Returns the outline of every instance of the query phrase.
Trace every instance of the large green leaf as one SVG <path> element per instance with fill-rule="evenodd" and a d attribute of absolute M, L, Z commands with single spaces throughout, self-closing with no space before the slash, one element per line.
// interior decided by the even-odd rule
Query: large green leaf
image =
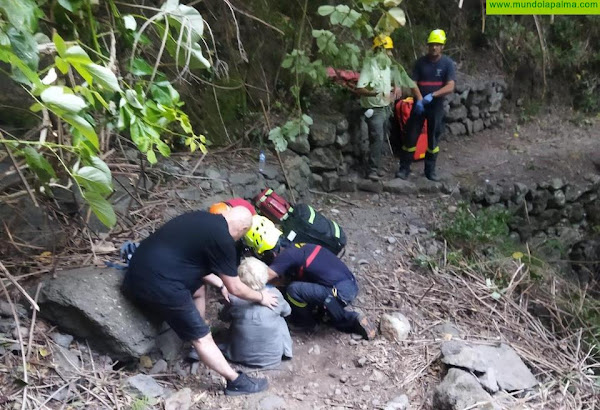
<path fill-rule="evenodd" d="M 32 33 L 36 31 L 39 17 L 44 16 L 34 0 L 0 0 L 0 10 L 2 13 L 15 28 Z"/>
<path fill-rule="evenodd" d="M 65 93 L 64 87 L 60 86 L 50 86 L 41 93 L 40 97 L 43 102 L 51 106 L 51 108 L 58 108 L 67 112 L 73 113 L 77 113 L 86 107 L 86 103 L 84 99 L 73 94 Z"/>
<path fill-rule="evenodd" d="M 112 192 L 112 182 L 109 173 L 108 177 L 105 172 L 97 168 L 90 166 L 84 166 L 78 170 L 74 175 L 74 177 L 81 186 L 85 188 L 86 192 L 96 192 L 102 195 L 108 194 Z"/>
<path fill-rule="evenodd" d="M 172 86 L 168 81 L 163 81 L 161 82 L 155 83 L 152 85 L 150 90 L 153 98 L 155 101 L 165 106 L 174 106 L 178 102 L 180 98 L 179 94 Z"/>
<path fill-rule="evenodd" d="M 57 51 L 60 56 L 65 56 L 66 54 L 67 48 L 65 43 L 63 39 L 59 34 L 55 32 L 53 35 L 52 39 L 55 45 Z"/>
<path fill-rule="evenodd" d="M 46 183 L 50 181 L 51 178 L 57 178 L 54 170 L 48 161 L 36 150 L 32 146 L 27 146 L 22 151 L 25 157 L 26 162 L 29 167 L 38 177 L 42 183 Z"/>
<path fill-rule="evenodd" d="M 80 132 L 92 145 L 96 150 L 99 148 L 99 144 L 98 137 L 92 125 L 85 119 L 78 115 L 69 113 L 61 115 L 61 119 L 62 118 Z"/>
<path fill-rule="evenodd" d="M 96 64 L 89 64 L 85 67 L 90 73 L 96 83 L 100 85 L 104 88 L 110 91 L 116 92 L 120 92 L 121 90 L 119 83 L 117 78 L 113 72 L 107 68 Z"/>
<path fill-rule="evenodd" d="M 110 182 L 112 179 L 112 175 L 110 170 L 106 163 L 103 160 L 96 156 L 91 156 L 90 158 L 90 162 L 93 166 L 101 171 Z"/>
<path fill-rule="evenodd" d="M 14 54 L 18 56 L 25 64 L 33 70 L 37 70 L 39 61 L 38 45 L 33 36 L 33 35 L 25 31 L 21 31 L 10 26 L 6 33 L 10 40 Z"/>
<path fill-rule="evenodd" d="M 135 75 L 141 76 L 146 75 L 151 75 L 153 71 L 153 67 L 143 59 L 141 58 L 135 58 L 132 63 L 131 66 L 130 72 Z"/>
<path fill-rule="evenodd" d="M 324 6 L 320 6 L 317 11 L 319 15 L 323 16 L 327 16 L 331 14 L 335 11 L 335 7 L 330 5 L 322 5 Z"/>
<path fill-rule="evenodd" d="M 93 212 L 104 225 L 108 227 L 113 227 L 116 223 L 116 215 L 112 206 L 106 199 L 96 192 L 90 191 L 83 192 L 83 197 L 90 206 Z"/>
<path fill-rule="evenodd" d="M 181 23 L 183 27 L 181 28 L 187 31 L 191 29 L 192 33 L 192 40 L 195 42 L 203 35 L 204 23 L 203 19 L 199 12 L 195 8 L 188 6 L 184 5 L 180 5 L 169 13 L 170 15 Z"/>
<path fill-rule="evenodd" d="M 91 64 L 93 63 L 91 59 L 85 50 L 81 46 L 75 45 L 68 48 L 65 53 L 64 58 L 66 61 L 72 64 Z"/>

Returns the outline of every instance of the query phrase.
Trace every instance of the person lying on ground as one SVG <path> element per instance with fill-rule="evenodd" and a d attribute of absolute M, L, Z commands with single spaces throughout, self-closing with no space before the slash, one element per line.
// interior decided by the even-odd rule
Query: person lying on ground
<path fill-rule="evenodd" d="M 308 244 L 293 244 L 283 248 L 270 265 L 268 272 L 270 281 L 283 276 L 293 279 L 286 290 L 286 295 L 292 309 L 291 321 L 295 325 L 309 329 L 314 328 L 316 322 L 313 316 L 313 309 L 324 307 L 331 319 L 334 327 L 341 331 L 358 333 L 366 339 L 374 339 L 377 330 L 363 313 L 345 309 L 357 296 L 359 289 L 356 279 L 350 270 L 337 256 L 327 249 L 318 245 Z"/>
<path fill-rule="evenodd" d="M 283 357 L 292 359 L 292 340 L 284 317 L 289 316 L 291 312 L 291 308 L 277 288 L 271 288 L 270 292 L 277 296 L 278 306 L 272 310 L 261 305 L 246 301 L 232 295 L 230 297 L 230 305 L 224 309 L 223 317 L 231 320 L 230 335 L 230 341 L 222 349 L 226 357 L 231 361 L 251 367 L 272 368 L 279 366 Z M 244 258 L 238 269 L 238 274 L 241 281 L 250 288 L 257 291 L 262 291 L 265 287 L 268 277 L 268 266 L 261 261 L 253 257 Z"/>
<path fill-rule="evenodd" d="M 266 290 L 260 292 L 251 289 L 240 281 L 237 272 L 235 243 L 248 231 L 252 220 L 250 211 L 243 207 L 235 207 L 220 215 L 214 215 L 204 211 L 186 213 L 171 220 L 141 242 L 132 257 L 122 286 L 124 294 L 150 315 L 166 321 L 182 340 L 191 342 L 200 360 L 227 380 L 225 394 L 232 395 L 256 393 L 267 389 L 268 383 L 266 379 L 253 378 L 233 370 L 216 345 L 204 318 L 204 299 L 197 296 L 204 293 L 204 282 L 209 283 L 220 288 L 226 299 L 230 293 L 244 300 L 257 303 L 274 309 L 278 304 L 276 295 Z"/>

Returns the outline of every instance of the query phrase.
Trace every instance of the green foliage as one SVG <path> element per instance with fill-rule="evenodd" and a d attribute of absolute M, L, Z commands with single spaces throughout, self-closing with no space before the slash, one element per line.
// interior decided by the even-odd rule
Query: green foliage
<path fill-rule="evenodd" d="M 295 141 L 298 135 L 308 134 L 310 126 L 313 124 L 312 118 L 306 114 L 302 114 L 300 118 L 286 122 L 283 126 L 274 128 L 269 133 L 269 138 L 273 143 L 277 151 L 281 152 L 287 150 L 288 141 Z"/>
<path fill-rule="evenodd" d="M 473 213 L 467 203 L 461 203 L 458 207 L 456 213 L 452 215 L 447 215 L 448 220 L 440 229 L 440 233 L 449 243 L 459 246 L 466 244 L 480 245 L 496 243 L 505 239 L 509 232 L 508 223 L 510 215 L 507 211 L 490 208 L 482 208 Z"/>
<path fill-rule="evenodd" d="M 169 142 L 180 138 L 192 152 L 198 149 L 206 153 L 206 137 L 195 133 L 185 112 L 179 94 L 158 68 L 161 56 L 153 66 L 134 52 L 131 58 L 129 82 L 117 77 L 112 69 L 105 64 L 108 58 L 103 55 L 95 34 L 96 22 L 92 17 L 92 0 L 59 0 L 55 13 L 76 22 L 87 11 L 87 28 L 91 29 L 90 45 L 85 44 L 78 35 L 79 41 L 66 41 L 56 31 L 51 41 L 43 33 L 37 33 L 38 20 L 45 15 L 33 0 L 0 0 L 0 60 L 10 66 L 13 79 L 23 84 L 36 102 L 31 107 L 32 112 L 48 111 L 69 126 L 69 138 L 61 145 L 41 139 L 37 141 L 1 140 L 15 148 L 16 154 L 24 157 L 29 168 L 36 176 L 43 188 L 39 191 L 51 195 L 53 186 L 64 175 L 53 168 L 58 163 L 69 180 L 73 181 L 92 210 L 105 225 L 112 226 L 116 223 L 116 216 L 106 197 L 113 192 L 111 171 L 100 158 L 100 143 L 96 129 L 100 126 L 128 133 L 134 143 L 153 165 L 157 160 L 156 150 L 165 157 L 171 154 Z M 175 60 L 189 70 L 197 63 L 203 68 L 210 68 L 210 63 L 203 55 L 201 46 L 204 24 L 202 17 L 194 8 L 179 4 L 179 0 L 167 0 L 157 15 L 149 19 L 136 34 L 136 41 L 143 39 L 145 29 L 153 23 L 159 32 L 164 35 L 164 44 Z M 56 51 L 53 59 L 40 71 L 37 39 L 53 45 Z M 137 28 L 136 16 L 123 16 L 122 25 L 125 37 Z M 113 14 L 119 16 L 113 2 L 109 1 Z M 86 48 L 95 50 L 94 59 L 87 53 Z M 83 80 L 76 84 L 76 77 Z"/>

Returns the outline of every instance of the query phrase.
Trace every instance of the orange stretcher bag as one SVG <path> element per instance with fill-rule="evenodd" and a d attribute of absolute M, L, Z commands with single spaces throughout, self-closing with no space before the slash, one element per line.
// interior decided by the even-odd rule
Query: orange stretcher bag
<path fill-rule="evenodd" d="M 407 130 L 407 125 L 412 109 L 414 102 L 412 96 L 405 99 L 397 100 L 395 104 L 394 117 L 398 125 L 400 141 L 403 144 Z M 414 154 L 414 160 L 419 160 L 424 159 L 427 149 L 427 119 L 425 121 L 416 143 L 416 150 Z"/>

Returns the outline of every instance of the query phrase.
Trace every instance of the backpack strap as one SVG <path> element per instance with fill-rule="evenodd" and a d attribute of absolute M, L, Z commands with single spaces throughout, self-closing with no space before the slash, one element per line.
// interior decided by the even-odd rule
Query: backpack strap
<path fill-rule="evenodd" d="M 317 245 L 308 257 L 305 262 L 303 266 L 300 267 L 298 275 L 298 278 L 301 279 L 303 278 L 305 269 L 308 268 L 315 258 L 321 249 L 322 247 L 319 245 Z"/>

